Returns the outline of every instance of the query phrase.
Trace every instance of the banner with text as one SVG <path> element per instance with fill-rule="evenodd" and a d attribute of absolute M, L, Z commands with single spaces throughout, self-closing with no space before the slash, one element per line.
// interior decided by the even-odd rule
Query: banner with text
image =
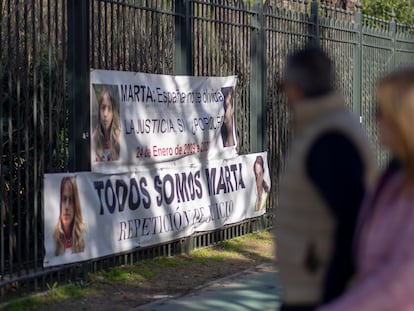
<path fill-rule="evenodd" d="M 248 218 L 259 216 L 265 213 L 265 203 L 270 190 L 270 177 L 267 162 L 267 152 L 240 156 L 227 160 L 212 160 L 205 164 L 157 169 L 117 175 L 104 175 L 87 172 L 58 174 L 44 174 L 44 231 L 45 251 L 44 266 L 51 266 L 85 260 L 166 242 L 191 235 L 194 232 L 214 230 L 228 224 L 236 223 Z"/>
<path fill-rule="evenodd" d="M 91 112 L 91 163 L 92 171 L 107 174 L 128 172 L 133 167 L 144 164 L 165 162 L 182 158 L 188 155 L 197 155 L 208 159 L 233 157 L 237 155 L 236 148 L 237 142 L 235 130 L 234 106 L 235 76 L 225 77 L 209 77 L 175 76 L 129 72 L 98 70 L 92 70 L 90 78 L 91 84 L 90 98 Z"/>

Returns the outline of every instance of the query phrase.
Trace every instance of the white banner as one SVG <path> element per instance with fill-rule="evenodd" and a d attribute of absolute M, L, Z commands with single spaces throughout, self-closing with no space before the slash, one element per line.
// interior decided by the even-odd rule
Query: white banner
<path fill-rule="evenodd" d="M 115 71 L 92 70 L 90 75 L 91 87 L 91 133 L 91 163 L 92 171 L 108 174 L 129 172 L 135 167 L 145 164 L 160 163 L 179 159 L 189 155 L 197 155 L 206 159 L 233 157 L 237 155 L 234 110 L 234 93 L 237 77 L 206 77 L 174 76 Z"/>
<path fill-rule="evenodd" d="M 86 172 L 65 174 L 46 174 L 44 180 L 44 237 L 46 254 L 44 260 L 44 267 L 86 260 L 111 254 L 170 241 L 190 235 L 194 232 L 211 230 L 265 213 L 265 204 L 270 188 L 270 179 L 267 161 L 267 152 L 240 156 L 227 160 L 215 160 L 202 164 L 196 165 L 137 171 L 133 173 L 114 175 L 103 175 Z"/>

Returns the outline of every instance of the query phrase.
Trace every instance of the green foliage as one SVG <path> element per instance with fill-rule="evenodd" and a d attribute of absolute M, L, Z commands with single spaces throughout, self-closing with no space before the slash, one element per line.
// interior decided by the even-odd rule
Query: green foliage
<path fill-rule="evenodd" d="M 411 0 L 362 0 L 362 10 L 364 14 L 365 14 L 383 19 L 390 20 L 391 18 L 392 11 L 394 8 L 395 18 L 395 22 L 405 24 L 414 25 L 414 2 Z"/>
<path fill-rule="evenodd" d="M 86 284 L 82 282 L 74 283 L 62 286 L 59 286 L 57 282 L 51 284 L 47 283 L 46 285 L 47 289 L 47 293 L 44 295 L 40 295 L 29 297 L 11 299 L 6 305 L 4 310 L 13 311 L 26 311 L 41 310 L 49 305 L 53 304 L 57 304 L 62 301 L 70 299 L 74 300 L 78 300 L 88 295 L 91 295 L 95 292 L 93 288 L 85 288 Z M 1 306 L 0 305 L 0 309 L 3 310 Z"/>
<path fill-rule="evenodd" d="M 37 297 L 32 297 L 25 299 L 21 299 L 17 298 L 10 301 L 4 310 L 13 311 L 25 311 L 38 310 L 43 304 L 41 298 Z M 1 307 L 0 306 L 0 310 L 3 310 Z"/>
<path fill-rule="evenodd" d="M 49 302 L 50 301 L 56 301 L 70 299 L 79 299 L 85 296 L 86 294 L 85 288 L 85 284 L 81 281 L 76 283 L 71 283 L 67 285 L 59 286 L 57 282 L 54 282 L 51 286 L 48 282 L 47 287 L 48 291 L 47 293 Z"/>
<path fill-rule="evenodd" d="M 12 311 L 24 311 L 39 310 L 44 304 L 41 300 L 40 298 L 32 297 L 31 298 L 25 299 L 15 299 L 9 302 L 9 303 L 5 309 L 5 310 Z"/>
<path fill-rule="evenodd" d="M 100 275 L 104 277 L 106 283 L 113 283 L 131 281 L 137 281 L 142 280 L 142 279 L 151 277 L 152 275 L 151 271 L 150 271 L 146 269 L 135 269 L 139 271 L 132 271 L 127 267 L 115 267 L 107 271 L 100 273 Z"/>
<path fill-rule="evenodd" d="M 159 268 L 172 267 L 176 267 L 181 265 L 184 264 L 184 263 L 174 258 L 162 257 L 163 258 L 158 258 L 151 260 L 151 263 L 155 266 Z"/>
<path fill-rule="evenodd" d="M 132 267 L 128 267 L 128 271 L 130 271 L 132 277 L 133 276 L 136 280 L 143 279 L 148 279 L 154 276 L 155 275 L 154 266 L 150 264 L 148 259 L 147 264 L 142 262 L 138 263 Z"/>
<path fill-rule="evenodd" d="M 216 248 L 202 248 L 204 249 L 199 249 L 192 252 L 191 251 L 191 256 L 194 258 L 197 263 L 204 264 L 208 264 L 208 262 L 213 261 L 222 261 L 232 256 L 235 253 L 228 251 L 220 251 Z"/>
<path fill-rule="evenodd" d="M 244 236 L 235 238 L 228 241 L 235 241 L 239 243 L 240 243 L 247 240 L 265 241 L 263 242 L 273 243 L 273 239 L 272 235 L 270 231 L 263 231 L 261 232 L 251 233 Z"/>
<path fill-rule="evenodd" d="M 48 282 L 47 284 L 48 294 L 51 296 L 58 296 L 58 290 L 57 292 L 58 284 L 57 282 L 54 282 L 51 286 Z"/>
<path fill-rule="evenodd" d="M 160 258 L 142 260 L 138 262 L 131 266 L 114 267 L 106 271 L 98 273 L 99 276 L 103 278 L 106 283 L 129 282 L 136 282 L 143 281 L 152 277 L 156 274 L 155 273 L 161 269 L 169 267 L 175 267 L 186 264 L 186 263 L 179 259 L 175 258 L 160 257 Z M 96 279 L 92 274 L 91 277 L 92 279 Z"/>
<path fill-rule="evenodd" d="M 69 284 L 58 288 L 59 296 L 63 298 L 64 299 L 72 299 L 77 300 L 84 297 L 90 293 L 93 293 L 93 290 L 86 288 L 86 284 L 84 284 L 81 280 L 81 282 L 73 284 Z"/>
<path fill-rule="evenodd" d="M 242 242 L 240 241 L 242 240 L 233 239 L 235 240 L 230 240 L 224 241 L 220 243 L 220 246 L 224 249 L 231 252 L 242 252 L 246 248 Z"/>

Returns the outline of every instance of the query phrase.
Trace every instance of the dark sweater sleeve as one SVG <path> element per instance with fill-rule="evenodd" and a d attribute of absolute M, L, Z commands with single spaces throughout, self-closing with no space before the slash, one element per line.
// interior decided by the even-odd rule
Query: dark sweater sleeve
<path fill-rule="evenodd" d="M 308 176 L 314 184 L 329 207 L 335 219 L 336 223 L 332 257 L 327 270 L 324 284 L 322 302 L 326 303 L 340 295 L 344 290 L 347 283 L 354 272 L 354 267 L 352 255 L 352 245 L 356 222 L 360 206 L 365 192 L 364 173 L 364 168 L 362 159 L 355 146 L 349 139 L 339 132 L 333 131 L 325 134 L 317 139 L 308 154 L 306 166 Z"/>

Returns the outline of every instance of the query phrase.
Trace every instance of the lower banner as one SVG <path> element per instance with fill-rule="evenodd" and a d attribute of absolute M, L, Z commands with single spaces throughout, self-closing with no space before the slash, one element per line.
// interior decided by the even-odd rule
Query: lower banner
<path fill-rule="evenodd" d="M 81 261 L 130 250 L 139 247 L 145 247 L 189 236 L 195 232 L 208 231 L 250 218 L 259 216 L 265 213 L 265 205 L 270 189 L 270 177 L 267 162 L 267 152 L 239 156 L 230 160 L 219 160 L 188 166 L 171 166 L 167 168 L 139 171 L 117 175 L 104 175 L 87 172 L 58 174 L 46 174 L 44 178 L 44 234 L 45 252 L 44 263 L 45 267 Z"/>

